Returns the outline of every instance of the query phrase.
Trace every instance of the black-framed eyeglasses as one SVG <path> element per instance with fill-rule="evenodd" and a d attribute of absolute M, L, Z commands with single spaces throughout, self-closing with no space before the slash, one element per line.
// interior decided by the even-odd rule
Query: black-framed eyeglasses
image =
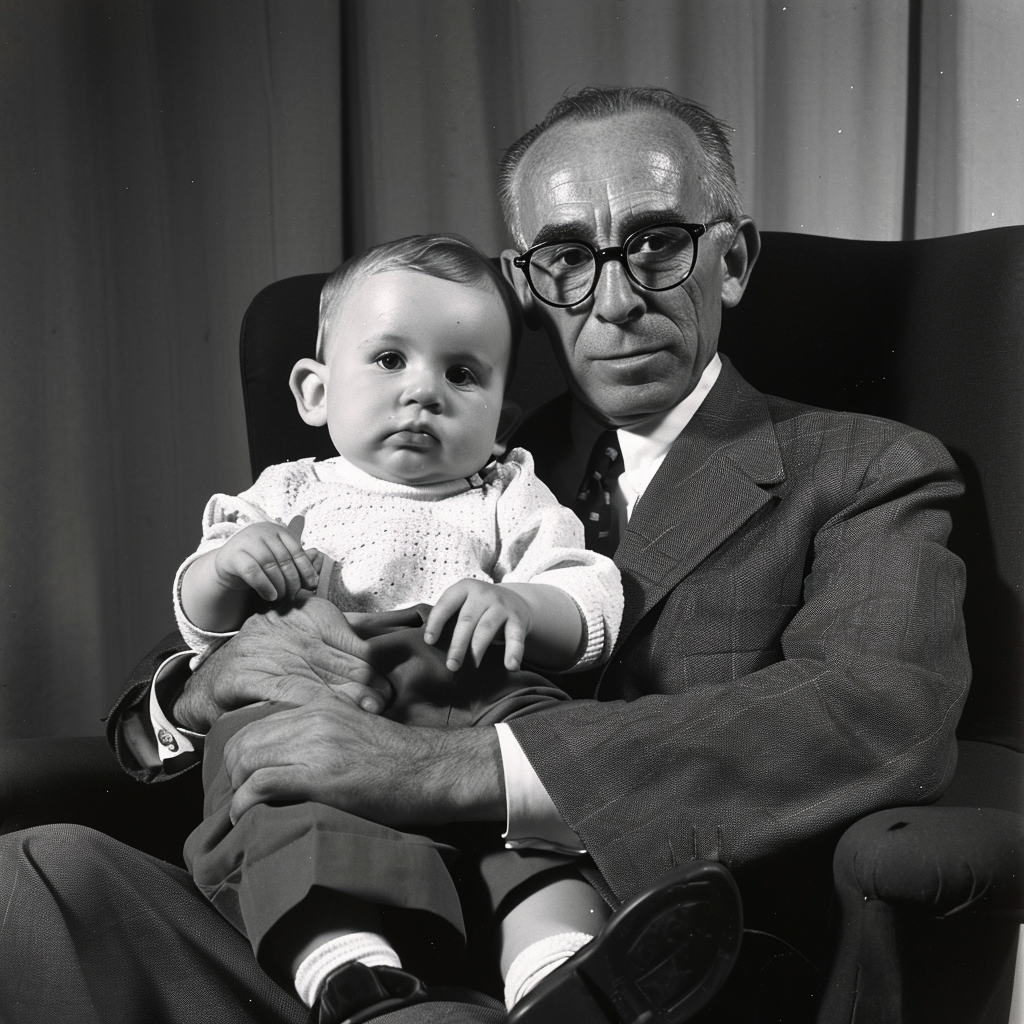
<path fill-rule="evenodd" d="M 543 242 L 514 257 L 513 264 L 524 272 L 531 289 L 538 299 L 551 306 L 566 308 L 582 302 L 594 294 L 604 263 L 616 261 L 622 264 L 629 279 L 641 288 L 651 291 L 665 291 L 679 286 L 690 276 L 696 263 L 698 239 L 713 225 L 726 222 L 731 218 L 719 218 L 704 224 L 667 222 L 644 227 L 630 234 L 621 245 L 600 249 L 585 241 L 572 239 Z"/>

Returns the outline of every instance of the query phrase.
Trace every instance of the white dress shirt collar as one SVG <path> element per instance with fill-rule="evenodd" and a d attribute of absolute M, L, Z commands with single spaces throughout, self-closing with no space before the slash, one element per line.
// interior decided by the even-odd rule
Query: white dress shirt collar
<path fill-rule="evenodd" d="M 664 460 L 672 444 L 692 418 L 717 380 L 722 368 L 721 358 L 716 353 L 703 372 L 695 388 L 674 408 L 628 428 L 617 428 L 617 434 L 625 468 L 618 481 L 618 489 L 623 500 L 627 519 L 631 516 L 636 502 L 646 489 Z"/>

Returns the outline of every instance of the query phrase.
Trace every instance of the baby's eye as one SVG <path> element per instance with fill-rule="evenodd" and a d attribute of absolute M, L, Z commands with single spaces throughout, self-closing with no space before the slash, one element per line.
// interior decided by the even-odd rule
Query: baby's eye
<path fill-rule="evenodd" d="M 390 371 L 401 369 L 404 365 L 404 359 L 398 352 L 385 352 L 378 356 L 375 361 L 382 369 Z"/>
<path fill-rule="evenodd" d="M 454 366 L 447 369 L 445 375 L 446 379 L 452 384 L 458 387 L 464 387 L 472 385 L 476 383 L 476 378 L 472 371 L 463 366 Z"/>

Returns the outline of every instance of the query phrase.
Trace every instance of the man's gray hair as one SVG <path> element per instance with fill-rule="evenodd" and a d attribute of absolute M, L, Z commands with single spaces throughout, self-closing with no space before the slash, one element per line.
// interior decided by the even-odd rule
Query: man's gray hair
<path fill-rule="evenodd" d="M 541 122 L 525 134 L 507 150 L 501 162 L 499 174 L 499 194 L 506 225 L 518 245 L 527 244 L 521 233 L 518 197 L 518 171 L 523 157 L 536 140 L 551 127 L 560 122 L 600 120 L 624 114 L 661 110 L 677 118 L 694 132 L 704 156 L 700 179 L 706 206 L 706 219 L 727 218 L 735 223 L 741 215 L 741 204 L 728 138 L 731 128 L 696 102 L 678 96 L 666 89 L 651 87 L 586 87 L 556 103 Z"/>

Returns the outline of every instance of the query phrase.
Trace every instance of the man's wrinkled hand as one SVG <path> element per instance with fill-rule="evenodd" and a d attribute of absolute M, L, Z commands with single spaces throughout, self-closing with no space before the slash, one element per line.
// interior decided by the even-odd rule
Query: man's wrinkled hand
<path fill-rule="evenodd" d="M 235 792 L 229 813 L 233 824 L 250 808 L 258 803 L 314 801 L 399 829 L 462 820 L 502 820 L 506 801 L 496 730 L 411 728 L 384 718 L 365 715 L 350 702 L 324 693 L 299 708 L 285 710 L 246 725 L 229 739 L 224 748 L 224 764 Z"/>
<path fill-rule="evenodd" d="M 285 607 L 249 617 L 235 637 L 212 654 L 189 679 L 172 712 L 182 727 L 204 734 L 223 713 L 264 700 L 271 700 L 302 704 L 333 693 L 346 697 L 352 709 L 378 714 L 389 704 L 392 694 L 390 683 L 374 671 L 367 661 L 368 645 L 352 631 L 343 614 L 325 600 L 309 596 Z"/>

